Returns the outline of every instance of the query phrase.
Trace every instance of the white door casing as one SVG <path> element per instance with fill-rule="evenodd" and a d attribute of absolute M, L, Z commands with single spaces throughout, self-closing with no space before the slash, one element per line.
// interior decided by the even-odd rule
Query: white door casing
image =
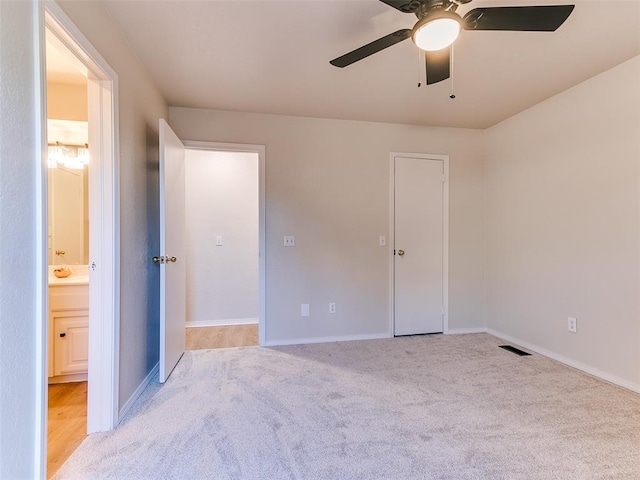
<path fill-rule="evenodd" d="M 437 156 L 394 154 L 392 158 L 392 187 L 391 207 L 393 247 L 392 256 L 392 331 L 394 335 L 440 333 L 446 330 L 446 267 L 446 241 L 447 237 L 446 198 L 447 159 Z"/>
<path fill-rule="evenodd" d="M 159 382 L 164 383 L 184 353 L 186 337 L 185 323 L 186 307 L 186 252 L 184 216 L 185 208 L 185 147 L 164 119 L 159 120 L 160 154 L 160 254 L 159 258 L 160 278 L 160 347 Z"/>

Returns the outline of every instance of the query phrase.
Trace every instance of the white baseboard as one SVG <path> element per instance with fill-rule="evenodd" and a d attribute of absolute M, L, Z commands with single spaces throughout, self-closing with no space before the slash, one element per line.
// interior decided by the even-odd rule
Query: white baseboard
<path fill-rule="evenodd" d="M 246 324 L 258 324 L 258 318 L 243 318 L 239 319 L 233 319 L 213 320 L 191 321 L 186 322 L 186 328 L 199 327 L 204 327 L 227 326 L 239 325 Z"/>
<path fill-rule="evenodd" d="M 267 341 L 265 344 L 266 347 L 305 344 L 326 343 L 347 341 L 368 340 L 390 338 L 389 333 L 381 333 L 379 334 L 373 334 L 327 337 L 320 337 L 296 339 L 290 339 Z"/>
<path fill-rule="evenodd" d="M 445 332 L 445 334 L 465 334 L 486 333 L 487 331 L 488 330 L 484 327 L 479 327 L 475 328 L 466 328 L 450 329 Z"/>
<path fill-rule="evenodd" d="M 141 383 L 120 410 L 118 416 L 118 423 L 122 420 L 142 393 L 146 387 L 150 384 L 159 371 L 159 363 L 157 363 L 151 370 L 145 379 Z"/>
<path fill-rule="evenodd" d="M 514 343 L 527 349 L 589 374 L 593 376 L 640 394 L 640 384 L 634 383 L 597 369 L 590 366 L 532 344 L 487 327 L 486 331 L 487 333 L 511 343 Z"/>

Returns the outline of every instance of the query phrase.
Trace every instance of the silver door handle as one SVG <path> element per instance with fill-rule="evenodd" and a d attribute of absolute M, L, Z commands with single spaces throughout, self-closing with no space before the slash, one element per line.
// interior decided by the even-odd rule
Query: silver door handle
<path fill-rule="evenodd" d="M 156 263 L 164 264 L 172 262 L 174 263 L 177 262 L 177 258 L 174 256 L 170 257 L 166 256 L 154 256 L 152 259 L 153 262 Z"/>

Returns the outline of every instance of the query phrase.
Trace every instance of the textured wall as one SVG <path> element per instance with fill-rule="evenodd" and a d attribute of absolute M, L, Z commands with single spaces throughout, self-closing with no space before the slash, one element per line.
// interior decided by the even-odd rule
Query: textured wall
<path fill-rule="evenodd" d="M 157 239 L 158 208 L 157 203 L 157 164 L 158 118 L 167 116 L 167 107 L 159 92 L 107 13 L 98 2 L 65 2 L 59 5 L 115 71 L 118 76 L 119 149 L 120 187 L 121 280 L 120 355 L 120 407 L 125 403 L 157 362 L 159 354 L 158 288 L 159 282 L 157 267 L 149 259 L 158 252 Z"/>
<path fill-rule="evenodd" d="M 17 479 L 34 478 L 35 439 L 38 403 L 40 399 L 36 398 L 38 318 L 37 306 L 35 301 L 39 278 L 36 271 L 36 232 L 37 222 L 35 180 L 37 175 L 39 152 L 35 130 L 37 97 L 35 91 L 34 53 L 33 4 L 29 2 L 3 2 L 0 6 L 0 252 L 0 342 L 0 478 Z"/>
<path fill-rule="evenodd" d="M 640 390 L 640 318 L 638 277 L 640 234 L 639 216 L 640 132 L 640 57 L 636 57 L 501 123 L 486 132 L 486 321 L 488 327 L 615 377 Z M 578 334 L 567 332 L 567 316 L 578 317 Z"/>
<path fill-rule="evenodd" d="M 449 298 L 450 328 L 483 328 L 482 217 L 482 131 L 293 117 L 171 107 L 170 123 L 181 139 L 266 145 L 266 270 L 267 342 L 280 342 L 348 336 L 389 334 L 389 250 L 378 246 L 378 235 L 389 235 L 389 156 L 392 151 L 450 154 L 450 263 Z M 296 235 L 296 248 L 283 248 L 283 235 Z M 300 318 L 300 303 L 311 304 L 311 317 Z M 328 314 L 328 302 L 337 303 L 337 314 Z"/>

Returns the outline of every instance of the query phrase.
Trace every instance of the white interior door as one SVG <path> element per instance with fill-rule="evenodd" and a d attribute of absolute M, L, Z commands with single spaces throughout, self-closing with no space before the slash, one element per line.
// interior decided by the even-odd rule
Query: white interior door
<path fill-rule="evenodd" d="M 185 147 L 164 119 L 160 119 L 159 131 L 160 149 L 160 252 L 159 260 L 160 270 L 160 346 L 159 381 L 164 384 L 185 350 L 186 282 L 185 216 Z"/>
<path fill-rule="evenodd" d="M 419 158 L 395 157 L 394 165 L 394 335 L 405 335 L 443 332 L 444 300 L 444 262 L 444 208 L 444 161 Z"/>

